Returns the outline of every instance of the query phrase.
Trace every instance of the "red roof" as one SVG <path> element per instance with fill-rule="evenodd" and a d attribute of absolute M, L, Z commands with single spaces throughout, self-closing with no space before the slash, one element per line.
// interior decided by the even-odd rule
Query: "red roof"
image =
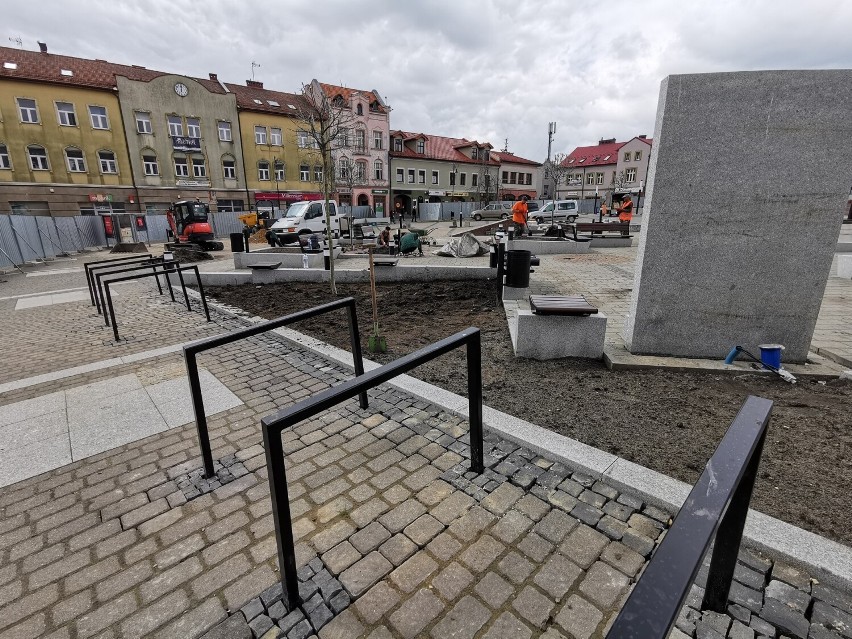
<path fill-rule="evenodd" d="M 421 159 L 447 161 L 459 163 L 481 164 L 481 160 L 471 158 L 460 151 L 461 148 L 468 148 L 476 143 L 463 138 L 454 138 L 418 133 L 414 133 L 398 130 L 389 132 L 391 137 L 402 137 L 404 141 L 422 138 L 426 140 L 425 153 L 421 154 L 406 147 L 400 152 L 391 149 L 390 153 L 391 157 L 401 157 L 413 159 Z M 488 162 L 489 165 L 499 165 L 498 161 L 492 155 Z M 489 144 L 484 143 L 480 147 L 492 148 Z"/>
<path fill-rule="evenodd" d="M 522 164 L 536 166 L 541 166 L 541 163 L 526 159 L 520 157 L 510 153 L 502 151 L 495 152 L 492 152 L 492 157 L 496 157 L 499 161 L 509 163 Z"/>
<path fill-rule="evenodd" d="M 147 69 L 141 66 L 116 64 L 103 60 L 95 60 L 23 50 L 18 48 L 0 47 L 0 78 L 9 78 L 111 90 L 116 86 L 115 76 L 122 76 L 132 80 L 147 82 L 170 73 Z M 225 93 L 219 82 L 207 79 L 193 78 L 211 92 L 221 94 Z M 183 74 L 173 74 L 189 77 Z"/>
<path fill-rule="evenodd" d="M 345 101 L 347 106 L 351 103 L 351 97 L 353 93 L 359 93 L 365 96 L 369 96 L 369 102 L 372 103 L 374 101 L 378 103 L 378 111 L 384 114 L 385 110 L 382 100 L 375 91 L 367 91 L 323 83 L 318 83 L 327 97 L 331 99 L 337 96 L 342 96 Z"/>
<path fill-rule="evenodd" d="M 646 138 L 635 137 L 625 142 L 610 142 L 593 146 L 579 147 L 575 148 L 562 163 L 563 166 L 577 167 L 610 165 L 618 163 L 618 153 L 621 148 L 628 143 L 634 140 L 639 140 L 650 145 L 652 144 L 652 139 Z"/>
<path fill-rule="evenodd" d="M 299 95 L 271 90 L 252 86 L 248 86 L 226 83 L 227 89 L 236 96 L 238 109 L 275 114 L 297 117 L 300 109 L 305 110 L 304 98 Z"/>

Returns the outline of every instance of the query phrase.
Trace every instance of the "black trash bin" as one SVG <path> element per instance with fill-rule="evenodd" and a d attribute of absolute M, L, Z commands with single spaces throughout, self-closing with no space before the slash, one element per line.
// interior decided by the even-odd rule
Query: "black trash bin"
<path fill-rule="evenodd" d="M 245 248 L 244 237 L 242 231 L 237 233 L 230 233 L 230 241 L 231 251 L 234 253 L 239 253 L 244 252 Z"/>
<path fill-rule="evenodd" d="M 510 287 L 519 288 L 525 288 L 529 287 L 529 280 L 531 261 L 531 251 L 525 250 L 507 250 L 506 266 L 507 272 L 505 285 Z"/>

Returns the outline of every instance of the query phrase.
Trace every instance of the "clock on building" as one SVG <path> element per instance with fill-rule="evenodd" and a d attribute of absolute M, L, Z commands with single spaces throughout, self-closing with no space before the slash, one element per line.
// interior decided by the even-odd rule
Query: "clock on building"
<path fill-rule="evenodd" d="M 176 94 L 184 98 L 188 93 L 188 88 L 185 84 L 181 83 L 177 83 L 174 87 Z"/>

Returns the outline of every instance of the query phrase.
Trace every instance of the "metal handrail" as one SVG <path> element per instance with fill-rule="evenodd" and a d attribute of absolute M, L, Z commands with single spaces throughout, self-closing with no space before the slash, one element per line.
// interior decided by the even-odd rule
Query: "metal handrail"
<path fill-rule="evenodd" d="M 198 353 L 220 346 L 238 341 L 276 328 L 318 316 L 342 308 L 347 309 L 351 345 L 356 376 L 363 375 L 364 371 L 361 346 L 359 337 L 355 299 L 351 297 L 342 299 L 224 334 L 196 341 L 184 346 L 183 350 L 188 376 L 193 407 L 206 478 L 210 478 L 215 474 L 208 429 L 201 390 L 196 357 Z M 360 395 L 360 405 L 363 410 L 369 407 L 366 389 Z"/>
<path fill-rule="evenodd" d="M 724 613 L 735 568 L 749 505 L 755 481 L 772 408 L 772 401 L 750 395 L 732 423 L 666 534 L 607 635 L 607 639 L 650 638 L 665 638 L 674 624 L 693 583 L 712 539 L 716 538 L 710 565 L 702 608 Z"/>
<path fill-rule="evenodd" d="M 466 345 L 467 363 L 471 459 L 471 471 L 481 474 L 484 470 L 483 435 L 482 416 L 481 337 L 479 328 L 471 327 L 337 386 L 330 388 L 261 420 L 275 527 L 282 584 L 289 610 L 294 610 L 300 601 L 296 568 L 295 550 L 281 434 L 286 429 L 325 410 L 329 409 L 354 396 L 409 371 L 462 345 Z"/>
<path fill-rule="evenodd" d="M 167 265 L 163 273 L 168 278 L 171 273 L 177 273 L 181 283 L 188 310 L 191 310 L 191 307 L 182 273 L 185 271 L 192 271 L 195 273 L 203 306 L 208 323 L 211 320 L 199 272 L 198 267 L 194 265 L 186 266 L 171 266 Z M 119 341 L 119 337 L 110 287 L 111 284 L 147 278 L 148 277 L 159 277 L 160 274 L 156 270 L 152 273 L 145 273 L 137 275 L 126 276 L 109 280 L 104 283 L 107 305 L 115 339 Z"/>
<path fill-rule="evenodd" d="M 84 270 L 90 295 L 91 304 L 95 306 L 96 302 L 93 287 L 93 279 L 91 275 L 91 270 L 105 267 L 109 263 L 122 262 L 149 259 L 153 258 L 149 252 L 144 254 L 135 254 L 117 258 L 89 262 L 84 265 Z"/>

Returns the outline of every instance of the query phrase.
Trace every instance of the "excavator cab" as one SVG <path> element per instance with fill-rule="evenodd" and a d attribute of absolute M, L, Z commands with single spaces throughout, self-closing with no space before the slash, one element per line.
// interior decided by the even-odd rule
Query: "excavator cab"
<path fill-rule="evenodd" d="M 172 232 L 179 243 L 195 244 L 206 250 L 223 250 L 222 242 L 215 242 L 212 227 L 208 221 L 209 215 L 209 207 L 199 200 L 191 201 L 187 200 L 174 203 L 167 215 Z"/>

